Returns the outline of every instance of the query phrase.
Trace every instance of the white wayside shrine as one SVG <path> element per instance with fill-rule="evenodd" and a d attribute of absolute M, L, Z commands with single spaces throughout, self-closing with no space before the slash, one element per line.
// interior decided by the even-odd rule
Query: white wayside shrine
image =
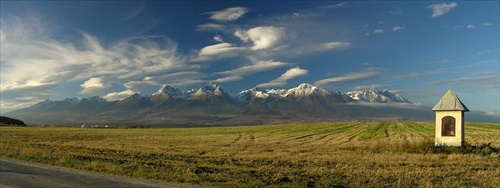
<path fill-rule="evenodd" d="M 465 142 L 464 125 L 464 112 L 469 112 L 468 108 L 464 105 L 456 95 L 452 89 L 450 88 L 439 101 L 432 109 L 436 114 L 435 141 L 435 146 L 463 146 Z"/>

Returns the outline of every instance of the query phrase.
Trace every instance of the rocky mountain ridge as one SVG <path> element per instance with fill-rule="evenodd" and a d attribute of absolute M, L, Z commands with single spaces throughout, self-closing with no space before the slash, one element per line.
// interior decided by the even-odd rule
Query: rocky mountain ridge
<path fill-rule="evenodd" d="M 399 95 L 386 91 L 368 95 L 357 95 L 359 98 L 353 98 L 348 94 L 343 94 L 338 91 L 330 91 L 305 83 L 290 89 L 269 89 L 263 90 L 254 88 L 242 91 L 234 96 L 229 95 L 222 87 L 213 83 L 209 83 L 199 88 L 186 91 L 167 85 L 151 95 L 147 96 L 137 93 L 123 99 L 115 101 L 107 101 L 99 96 L 80 99 L 72 98 L 57 101 L 47 100 L 38 103 L 27 108 L 18 110 L 8 113 L 9 115 L 25 120 L 30 123 L 48 123 L 52 122 L 77 124 L 81 123 L 100 122 L 121 124 L 126 123 L 151 124 L 192 124 L 201 125 L 228 124 L 257 124 L 262 123 L 306 121 L 329 121 L 334 120 L 343 121 L 384 118 L 398 119 L 427 117 L 416 113 L 409 113 L 402 115 L 400 110 L 388 110 L 388 112 L 365 105 L 356 105 L 362 101 L 375 104 L 382 103 L 398 104 L 412 104 Z M 375 100 L 366 98 L 373 96 Z"/>
<path fill-rule="evenodd" d="M 195 101 L 211 103 L 216 102 L 223 102 L 247 104 L 257 100 L 266 100 L 270 101 L 275 100 L 299 101 L 311 97 L 318 98 L 319 102 L 342 103 L 354 102 L 359 101 L 375 103 L 412 103 L 400 95 L 392 93 L 386 90 L 380 91 L 376 89 L 366 89 L 362 91 L 353 91 L 342 94 L 338 91 L 330 91 L 305 83 L 301 84 L 295 88 L 287 89 L 272 89 L 262 90 L 258 88 L 254 88 L 242 91 L 233 97 L 226 92 L 223 88 L 213 83 L 208 83 L 200 88 L 184 91 L 182 91 L 169 85 L 165 86 L 150 96 L 147 96 L 136 93 L 123 99 L 115 101 L 107 101 L 106 99 L 96 96 L 81 99 L 75 98 L 68 98 L 61 100 L 55 101 L 48 99 L 24 109 L 35 109 L 40 108 L 49 110 L 66 109 L 72 106 L 77 106 L 87 104 L 91 104 L 95 106 L 104 106 L 110 103 L 122 104 L 138 102 L 155 104 L 170 103 L 185 101 Z"/>

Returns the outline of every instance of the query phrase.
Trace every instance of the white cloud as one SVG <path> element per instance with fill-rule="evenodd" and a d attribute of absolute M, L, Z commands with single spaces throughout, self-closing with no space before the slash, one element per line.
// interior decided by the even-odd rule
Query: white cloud
<path fill-rule="evenodd" d="M 224 43 L 224 41 L 220 35 L 217 35 L 213 37 L 214 41 L 222 43 Z"/>
<path fill-rule="evenodd" d="M 196 26 L 196 31 L 222 31 L 226 29 L 226 26 L 219 24 L 211 23 L 207 23 L 205 24 L 204 24 Z"/>
<path fill-rule="evenodd" d="M 81 47 L 74 44 L 65 42 L 59 42 L 51 39 L 39 38 L 32 39 L 21 42 L 7 42 L 7 44 L 1 46 L 2 56 L 2 64 L 6 64 L 2 68 L 1 80 L 2 84 L 1 91 L 17 90 L 25 88 L 51 85 L 55 87 L 60 84 L 69 80 L 87 79 L 91 77 L 101 77 L 104 79 L 117 81 L 124 80 L 131 77 L 155 73 L 173 69 L 185 68 L 184 60 L 176 54 L 176 44 L 172 43 L 168 40 L 163 44 L 144 39 L 136 39 L 123 41 L 105 49 L 95 37 L 82 33 L 83 40 L 80 42 L 85 45 Z M 6 35 L 7 41 L 16 41 L 15 38 L 10 38 Z"/>
<path fill-rule="evenodd" d="M 245 48 L 237 47 L 236 47 L 229 43 L 218 43 L 220 44 L 210 45 L 212 46 L 207 46 L 201 49 L 199 53 L 200 56 L 206 56 L 215 55 L 223 53 L 227 53 L 232 51 L 244 49 Z"/>
<path fill-rule="evenodd" d="M 129 96 L 134 94 L 136 92 L 129 90 L 124 90 L 126 91 L 116 92 L 110 93 L 102 97 L 108 101 L 112 101 L 119 100 L 123 99 Z"/>
<path fill-rule="evenodd" d="M 373 32 L 376 33 L 384 33 L 384 30 L 380 28 L 375 29 Z"/>
<path fill-rule="evenodd" d="M 489 116 L 498 117 L 500 116 L 500 112 L 496 111 L 489 111 L 484 113 L 486 114 L 485 115 Z"/>
<path fill-rule="evenodd" d="M 246 8 L 242 7 L 231 7 L 233 8 L 228 8 L 220 11 L 216 11 L 207 13 L 212 15 L 208 18 L 210 19 L 218 21 L 222 21 L 226 22 L 230 21 L 234 21 L 238 19 L 248 12 L 248 11 Z"/>
<path fill-rule="evenodd" d="M 315 82 L 314 85 L 319 86 L 323 86 L 331 83 L 344 82 L 352 81 L 361 80 L 369 78 L 374 77 L 380 74 L 384 69 L 380 68 L 368 68 L 360 72 L 350 73 L 340 76 L 321 80 Z"/>
<path fill-rule="evenodd" d="M 452 9 L 458 6 L 458 4 L 454 2 L 453 2 L 449 4 L 444 3 L 440 4 L 433 4 L 427 7 L 433 10 L 432 18 L 435 18 L 443 15 L 447 13 Z"/>
<path fill-rule="evenodd" d="M 272 48 L 277 44 L 283 40 L 285 36 L 285 28 L 281 27 L 268 26 L 264 27 L 258 27 L 252 28 L 246 31 L 241 30 L 237 30 L 234 35 L 238 37 L 244 42 L 251 42 L 254 44 L 253 45 L 250 50 L 260 50 Z"/>
<path fill-rule="evenodd" d="M 215 80 L 212 81 L 214 82 L 230 82 L 234 81 L 243 80 L 243 77 L 239 75 L 229 75 L 229 76 L 221 78 L 219 78 Z"/>
<path fill-rule="evenodd" d="M 272 87 L 281 86 L 286 85 L 288 80 L 301 76 L 307 75 L 308 74 L 308 70 L 302 69 L 298 67 L 295 67 L 288 70 L 283 74 L 279 77 L 267 83 L 258 84 L 257 87 L 263 87 L 261 88 Z"/>
<path fill-rule="evenodd" d="M 203 73 L 194 71 L 187 71 L 185 72 L 177 72 L 173 73 L 163 74 L 159 76 L 150 76 L 146 77 L 139 81 L 132 81 L 126 82 L 123 86 L 128 90 L 135 92 L 141 92 L 148 86 L 158 86 L 169 85 L 177 87 L 182 86 L 201 83 L 208 82 L 202 79 L 207 77 L 207 75 Z"/>
<path fill-rule="evenodd" d="M 305 17 L 305 15 L 300 13 L 294 13 L 293 12 L 292 17 L 295 18 Z"/>
<path fill-rule="evenodd" d="M 89 94 L 108 87 L 108 84 L 127 82 L 132 78 L 143 77 L 174 71 L 192 69 L 197 65 L 188 63 L 186 57 L 180 56 L 177 52 L 177 44 L 163 36 L 145 37 L 136 37 L 116 42 L 118 43 L 104 45 L 95 37 L 84 32 L 68 33 L 74 37 L 61 41 L 53 37 L 59 33 L 57 25 L 51 25 L 44 23 L 41 17 L 22 18 L 1 18 L 1 41 L 0 50 L 2 54 L 1 59 L 0 90 L 5 104 L 16 100 L 10 96 L 26 97 L 33 92 L 45 93 L 67 81 L 88 80 L 82 86 L 81 94 Z M 98 86 L 97 80 L 103 85 Z M 39 101 L 31 101 L 34 103 Z"/>
<path fill-rule="evenodd" d="M 482 55 L 491 53 L 491 50 L 485 50 L 483 51 L 479 51 L 475 54 L 479 55 Z"/>
<path fill-rule="evenodd" d="M 248 50 L 248 48 L 244 47 L 238 47 L 230 43 L 227 43 L 223 42 L 218 44 L 207 46 L 201 49 L 198 53 L 198 57 L 191 59 L 192 62 L 196 62 L 209 61 L 215 59 L 225 58 L 230 57 L 234 57 L 240 55 L 240 51 L 241 52 Z M 217 40 L 217 37 L 213 39 Z"/>
<path fill-rule="evenodd" d="M 424 73 L 420 73 L 412 72 L 405 75 L 402 75 L 394 76 L 395 79 L 406 78 L 416 79 L 419 78 L 423 77 L 426 74 Z"/>
<path fill-rule="evenodd" d="M 484 26 L 491 26 L 493 24 L 489 22 L 486 22 L 481 24 Z"/>
<path fill-rule="evenodd" d="M 334 9 L 347 6 L 348 4 L 348 2 L 341 2 L 343 3 L 331 4 L 333 5 L 328 5 L 322 8 L 330 9 Z"/>
<path fill-rule="evenodd" d="M 266 61 L 257 61 L 250 65 L 246 65 L 238 68 L 226 71 L 220 72 L 215 73 L 217 74 L 224 75 L 228 75 L 225 77 L 216 79 L 214 82 L 229 82 L 241 80 L 243 79 L 243 76 L 255 74 L 261 72 L 273 70 L 273 69 L 285 66 L 289 66 L 290 64 L 289 63 L 281 62 L 277 62 L 270 60 Z"/>
<path fill-rule="evenodd" d="M 84 88 L 80 93 L 81 94 L 95 94 L 100 92 L 112 86 L 110 85 L 112 84 L 106 83 L 106 81 L 101 77 L 97 78 L 91 78 L 80 85 L 83 89 Z"/>
<path fill-rule="evenodd" d="M 2 31 L 0 27 L 0 44 L 4 44 L 3 43 L 5 39 L 5 35 L 3 31 Z"/>
<path fill-rule="evenodd" d="M 404 28 L 406 27 L 396 26 L 391 30 L 394 32 L 402 30 L 406 29 Z"/>
<path fill-rule="evenodd" d="M 477 27 L 474 25 L 467 25 L 466 28 L 469 29 L 473 29 Z"/>
<path fill-rule="evenodd" d="M 337 48 L 346 47 L 350 45 L 350 43 L 348 42 L 330 42 L 326 43 L 323 43 L 322 45 L 324 49 L 333 49 Z"/>
<path fill-rule="evenodd" d="M 57 94 L 47 93 L 42 93 L 34 91 L 29 93 L 27 94 L 29 95 L 22 95 L 16 94 L 16 96 L 10 97 L 6 96 L 5 97 L 6 93 L 2 93 L 2 100 L 0 100 L 0 104 L 1 110 L 0 110 L 2 113 L 6 113 L 17 109 L 29 107 L 35 103 L 39 102 L 51 97 L 57 96 Z M 5 98 L 10 98 L 8 99 Z"/>

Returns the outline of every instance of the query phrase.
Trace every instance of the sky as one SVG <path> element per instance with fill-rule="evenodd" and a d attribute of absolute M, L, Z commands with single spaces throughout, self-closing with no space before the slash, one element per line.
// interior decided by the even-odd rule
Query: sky
<path fill-rule="evenodd" d="M 90 1 L 0 1 L 1 98 L 0 105 L 1 113 L 27 107 L 45 99 L 60 100 L 66 98 L 100 96 L 110 101 L 122 99 L 137 92 L 152 94 L 166 84 L 185 90 L 198 88 L 209 82 L 215 82 L 233 96 L 240 91 L 256 87 L 261 89 L 278 88 L 291 88 L 303 83 L 309 83 L 328 90 L 345 92 L 367 88 L 385 89 L 400 94 L 412 102 L 433 107 L 450 86 L 471 111 L 480 111 L 490 115 L 499 116 L 500 100 L 500 80 L 499 1 L 493 1 L 131 1 L 110 1 L 106 2 Z"/>

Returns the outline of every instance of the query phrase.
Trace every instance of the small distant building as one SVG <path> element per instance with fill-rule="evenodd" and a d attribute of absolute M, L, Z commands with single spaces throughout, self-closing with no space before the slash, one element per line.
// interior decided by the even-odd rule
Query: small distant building
<path fill-rule="evenodd" d="M 436 113 L 435 142 L 435 146 L 463 146 L 465 142 L 464 123 L 464 112 L 468 112 L 469 110 L 460 100 L 451 88 L 443 95 L 443 96 L 439 101 L 432 109 Z"/>

